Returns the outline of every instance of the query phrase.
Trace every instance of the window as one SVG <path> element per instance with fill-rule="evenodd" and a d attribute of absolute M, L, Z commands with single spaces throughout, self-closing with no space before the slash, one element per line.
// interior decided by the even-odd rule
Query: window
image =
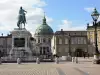
<path fill-rule="evenodd" d="M 49 37 L 48 42 L 51 43 L 51 39 Z"/>
<path fill-rule="evenodd" d="M 83 43 L 84 39 L 85 38 L 81 37 L 81 43 L 79 44 L 84 44 L 84 41 Z"/>
<path fill-rule="evenodd" d="M 70 49 L 66 47 L 65 50 L 65 52 L 68 52 L 69 50 Z"/>
<path fill-rule="evenodd" d="M 43 37 L 43 43 L 47 42 L 46 41 L 45 37 L 44 39 Z"/>
<path fill-rule="evenodd" d="M 40 47 L 40 54 L 42 54 L 42 47 Z"/>
<path fill-rule="evenodd" d="M 81 37 L 77 37 L 78 41 L 78 44 L 81 44 Z"/>
<path fill-rule="evenodd" d="M 61 48 L 58 48 L 58 52 L 60 53 L 61 52 Z"/>
<path fill-rule="evenodd" d="M 44 46 L 43 49 L 43 54 L 46 54 L 46 50 L 45 52 L 46 48 Z"/>
<path fill-rule="evenodd" d="M 77 44 L 78 40 L 78 38 L 77 37 L 73 37 L 72 39 L 71 37 L 71 44 Z"/>
<path fill-rule="evenodd" d="M 59 44 L 62 44 L 62 39 L 60 37 L 58 41 L 59 41 Z"/>
<path fill-rule="evenodd" d="M 90 42 L 93 43 L 93 39 L 91 35 L 90 38 Z"/>
<path fill-rule="evenodd" d="M 92 33 L 94 32 L 90 32 L 90 35 L 94 34 Z"/>
<path fill-rule="evenodd" d="M 100 38 L 98 36 L 97 39 L 98 43 L 100 43 Z"/>
<path fill-rule="evenodd" d="M 86 38 L 84 38 L 84 44 L 86 44 Z"/>
<path fill-rule="evenodd" d="M 74 44 L 74 38 L 71 38 L 71 44 Z"/>
<path fill-rule="evenodd" d="M 49 47 L 47 47 L 47 52 L 49 52 Z"/>
<path fill-rule="evenodd" d="M 65 44 L 68 44 L 68 40 L 69 42 L 68 38 L 65 38 Z"/>
<path fill-rule="evenodd" d="M 38 38 L 38 43 L 40 43 L 40 38 Z"/>

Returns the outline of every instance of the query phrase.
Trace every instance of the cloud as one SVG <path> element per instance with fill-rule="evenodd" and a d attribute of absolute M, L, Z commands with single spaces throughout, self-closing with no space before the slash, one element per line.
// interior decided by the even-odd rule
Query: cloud
<path fill-rule="evenodd" d="M 59 29 L 57 30 L 61 30 L 62 29 L 66 31 L 73 31 L 76 30 L 74 31 L 78 30 L 76 31 L 82 30 L 86 30 L 86 25 L 82 25 L 72 26 L 75 24 L 71 21 L 67 20 L 62 20 L 60 25 L 58 25 L 58 27 Z"/>
<path fill-rule="evenodd" d="M 42 22 L 43 17 L 44 13 L 43 7 L 47 5 L 44 0 L 0 0 L 0 18 L 1 16 L 0 21 L 0 30 L 1 34 L 3 32 L 7 32 L 7 33 L 17 27 L 17 22 L 18 14 L 20 6 L 24 7 L 22 8 L 25 9 L 27 12 L 26 16 L 27 22 L 26 27 L 30 32 L 34 33 L 37 26 L 41 24 Z M 53 19 L 47 16 L 46 15 L 47 19 L 48 24 L 49 23 L 53 21 Z"/>
<path fill-rule="evenodd" d="M 86 10 L 88 12 L 92 12 L 94 9 L 94 7 L 88 7 L 83 9 Z"/>

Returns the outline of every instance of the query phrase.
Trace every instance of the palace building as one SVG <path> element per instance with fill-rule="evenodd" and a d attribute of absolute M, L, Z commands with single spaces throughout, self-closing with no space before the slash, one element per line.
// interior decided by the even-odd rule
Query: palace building
<path fill-rule="evenodd" d="M 32 37 L 32 34 L 25 28 L 20 29 L 16 28 L 12 31 L 11 32 L 9 35 L 5 36 L 0 36 L 0 50 L 3 54 L 2 58 L 3 58 L 4 61 L 12 60 L 16 61 L 15 60 L 20 57 L 21 58 L 25 61 L 29 61 L 34 60 L 35 56 L 37 57 L 38 56 L 42 59 L 52 59 L 52 56 L 56 55 L 61 57 L 62 56 L 68 56 L 69 53 L 72 56 L 77 56 L 81 57 L 85 55 L 83 54 L 92 56 L 94 52 L 95 49 L 94 44 L 95 43 L 94 38 L 94 26 L 89 26 L 89 23 L 87 26 L 87 30 L 83 31 L 65 31 L 62 29 L 59 31 L 54 32 L 52 28 L 47 24 L 45 16 L 44 16 L 42 24 L 37 28 L 35 32 L 34 37 Z M 98 22 L 98 46 L 100 52 L 100 35 L 100 22 Z"/>

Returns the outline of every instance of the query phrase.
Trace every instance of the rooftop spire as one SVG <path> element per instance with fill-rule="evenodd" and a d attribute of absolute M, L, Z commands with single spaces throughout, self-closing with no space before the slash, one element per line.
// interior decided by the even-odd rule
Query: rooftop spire
<path fill-rule="evenodd" d="M 43 24 L 44 25 L 48 24 L 46 22 L 45 11 L 44 13 Z"/>

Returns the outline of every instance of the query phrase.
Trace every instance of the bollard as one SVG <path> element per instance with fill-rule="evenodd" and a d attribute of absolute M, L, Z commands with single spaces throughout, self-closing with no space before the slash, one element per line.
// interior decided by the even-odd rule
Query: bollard
<path fill-rule="evenodd" d="M 17 58 L 17 64 L 21 64 L 21 59 L 19 58 Z"/>
<path fill-rule="evenodd" d="M 55 63 L 58 64 L 59 64 L 59 58 L 57 56 L 55 59 Z"/>
<path fill-rule="evenodd" d="M 75 57 L 72 57 L 72 61 L 74 64 L 75 61 Z"/>
<path fill-rule="evenodd" d="M 75 57 L 75 62 L 78 63 L 78 57 Z"/>
<path fill-rule="evenodd" d="M 36 60 L 36 64 L 40 64 L 40 59 L 38 57 Z"/>

